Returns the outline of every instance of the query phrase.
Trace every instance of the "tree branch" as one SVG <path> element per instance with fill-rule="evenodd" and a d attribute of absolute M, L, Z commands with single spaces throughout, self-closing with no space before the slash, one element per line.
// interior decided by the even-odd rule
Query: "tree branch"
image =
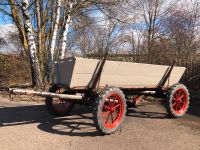
<path fill-rule="evenodd" d="M 1 8 L 0 7 L 0 12 L 3 12 L 4 14 L 10 16 L 8 17 L 12 17 L 12 15 L 8 12 Z"/>

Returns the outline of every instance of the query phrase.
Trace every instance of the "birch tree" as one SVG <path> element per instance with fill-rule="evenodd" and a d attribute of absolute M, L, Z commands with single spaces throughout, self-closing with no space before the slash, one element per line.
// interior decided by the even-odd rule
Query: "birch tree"
<path fill-rule="evenodd" d="M 23 46 L 24 50 L 22 50 L 22 51 L 24 55 L 28 55 L 28 45 L 24 29 L 23 24 L 23 23 L 20 17 L 18 8 L 16 7 L 15 2 L 14 0 L 8 0 L 8 1 L 10 5 L 11 12 L 11 16 L 13 19 L 15 23 L 17 28 L 18 28 L 19 35 L 19 39 L 20 39 Z"/>
<path fill-rule="evenodd" d="M 65 13 L 65 20 L 64 24 L 65 23 L 62 36 L 62 41 L 59 57 L 59 59 L 63 59 L 65 57 L 65 53 L 67 42 L 67 35 L 69 27 L 69 25 L 71 21 L 71 12 L 73 7 L 76 2 L 77 1 L 69 1 L 68 4 L 68 9 Z"/>
<path fill-rule="evenodd" d="M 50 81 L 52 70 L 53 65 L 54 57 L 56 42 L 57 34 L 58 30 L 58 26 L 59 22 L 60 14 L 61 0 L 57 0 L 56 3 L 56 15 L 54 25 L 53 34 L 52 36 L 50 48 L 48 54 L 48 62 L 47 67 L 46 78 L 48 82 Z"/>
<path fill-rule="evenodd" d="M 35 86 L 40 87 L 42 84 L 42 80 L 41 73 L 38 60 L 37 53 L 36 45 L 35 40 L 33 29 L 32 25 L 28 8 L 29 8 L 29 4 L 28 0 L 23 0 L 22 5 L 22 10 L 24 21 L 24 25 L 26 33 L 27 41 L 28 41 L 29 53 L 30 61 L 31 65 L 32 77 L 33 86 Z"/>
<path fill-rule="evenodd" d="M 52 71 L 53 63 L 55 56 L 58 52 L 55 49 L 59 50 L 59 55 L 62 60 L 65 56 L 67 47 L 67 43 L 71 40 L 67 38 L 69 31 L 69 26 L 73 19 L 79 16 L 85 16 L 84 12 L 96 5 L 103 7 L 105 5 L 111 5 L 115 0 L 108 1 L 102 0 L 56 0 L 56 10 L 54 5 L 55 1 L 51 0 L 32 0 L 30 6 L 29 4 L 30 0 L 7 0 L 9 3 L 11 12 L 5 12 L 5 10 L 0 8 L 0 12 L 4 13 L 9 15 L 14 22 L 18 29 L 21 41 L 22 44 L 27 51 L 26 55 L 28 55 L 30 59 L 30 63 L 32 75 L 32 82 L 35 87 L 35 85 L 40 86 L 42 83 L 42 78 L 45 73 L 45 75 L 47 80 L 50 81 Z M 73 31 L 74 30 L 72 25 L 71 27 Z M 64 4 L 60 7 L 61 3 Z M 87 20 L 87 18 L 84 19 Z M 79 21 L 85 21 L 84 20 Z"/>

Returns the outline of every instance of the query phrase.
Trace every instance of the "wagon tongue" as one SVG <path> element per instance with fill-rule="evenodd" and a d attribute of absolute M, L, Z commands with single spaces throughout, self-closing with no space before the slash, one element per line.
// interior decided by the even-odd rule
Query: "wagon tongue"
<path fill-rule="evenodd" d="M 11 94 L 15 94 L 28 95 L 32 95 L 46 97 L 54 97 L 64 99 L 77 100 L 81 100 L 83 97 L 79 95 L 74 95 L 64 94 L 60 94 L 48 92 L 41 91 L 27 90 L 21 89 L 9 88 L 9 93 Z"/>

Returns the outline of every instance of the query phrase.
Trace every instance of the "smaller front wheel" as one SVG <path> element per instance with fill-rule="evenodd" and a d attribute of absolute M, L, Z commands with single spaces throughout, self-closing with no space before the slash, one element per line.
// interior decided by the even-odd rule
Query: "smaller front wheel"
<path fill-rule="evenodd" d="M 142 100 L 143 100 L 143 95 L 136 95 L 129 97 L 129 99 L 127 101 L 127 107 L 130 108 L 135 107 L 136 108 L 140 105 Z"/>
<path fill-rule="evenodd" d="M 167 93 L 168 102 L 167 105 L 167 109 L 170 116 L 177 118 L 182 117 L 187 111 L 189 107 L 189 93 L 186 87 L 182 84 L 176 84 L 172 86 Z"/>
<path fill-rule="evenodd" d="M 104 134 L 111 134 L 117 131 L 120 127 L 125 117 L 126 111 L 126 100 L 124 95 L 122 91 L 118 88 L 112 87 L 108 87 L 102 92 L 96 100 L 96 102 L 94 108 L 94 117 L 97 130 L 103 133 Z"/>
<path fill-rule="evenodd" d="M 47 96 L 45 101 L 47 110 L 54 116 L 59 117 L 68 115 L 68 113 L 72 110 L 73 106 L 73 103 L 70 102 L 64 99 L 58 98 L 48 97 Z M 64 90 L 66 89 L 55 87 L 51 87 L 49 90 L 49 92 L 60 94 L 68 94 L 68 92 Z"/>

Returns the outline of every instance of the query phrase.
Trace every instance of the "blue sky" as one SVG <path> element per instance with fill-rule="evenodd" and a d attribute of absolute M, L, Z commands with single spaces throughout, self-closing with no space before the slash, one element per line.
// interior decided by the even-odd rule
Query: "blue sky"
<path fill-rule="evenodd" d="M 0 25 L 9 24 L 13 23 L 12 22 L 12 21 L 9 16 L 6 15 L 1 12 L 0 13 Z M 2 10 L 3 8 L 4 10 L 9 12 L 10 10 L 10 6 L 1 6 Z"/>
<path fill-rule="evenodd" d="M 12 22 L 10 18 L 4 15 L 3 16 L 0 12 L 0 25 L 11 24 Z"/>

